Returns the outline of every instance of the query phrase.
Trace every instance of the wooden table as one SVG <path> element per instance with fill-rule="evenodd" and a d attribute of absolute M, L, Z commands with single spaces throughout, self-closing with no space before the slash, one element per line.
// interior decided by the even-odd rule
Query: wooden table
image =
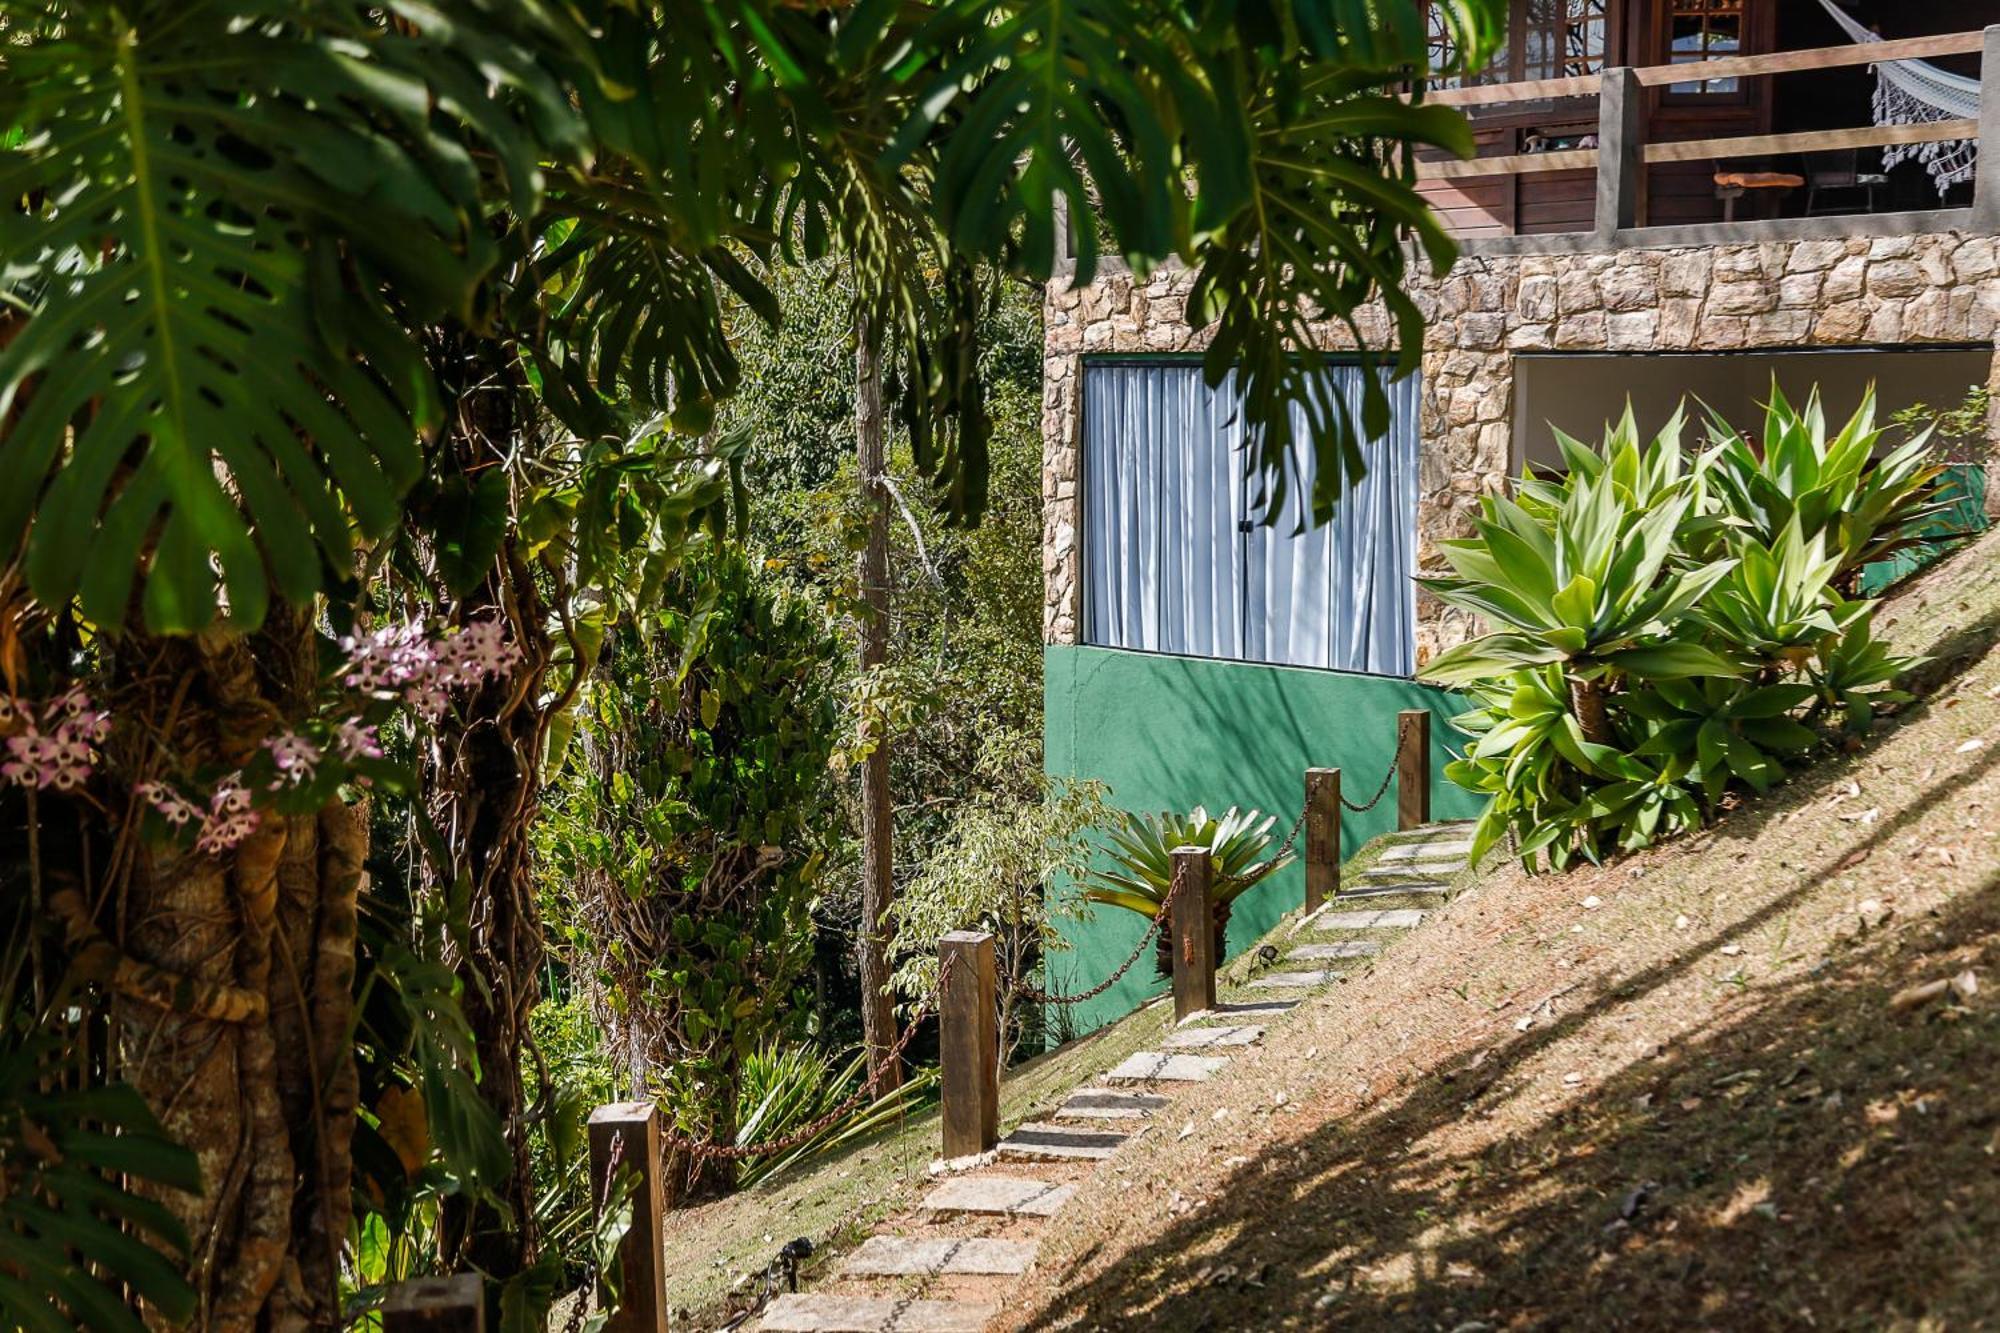
<path fill-rule="evenodd" d="M 1724 221 L 1735 221 L 1737 201 L 1751 191 L 1768 190 L 1781 192 L 1803 187 L 1806 179 L 1796 174 L 1769 172 L 1743 172 L 1719 171 L 1714 174 L 1717 197 L 1725 203 Z"/>

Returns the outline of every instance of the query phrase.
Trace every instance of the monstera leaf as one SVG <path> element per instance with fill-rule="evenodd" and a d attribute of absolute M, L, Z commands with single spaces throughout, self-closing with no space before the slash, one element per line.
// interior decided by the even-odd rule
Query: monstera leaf
<path fill-rule="evenodd" d="M 527 206 L 537 193 L 539 145 L 571 146 L 569 102 L 510 32 L 560 33 L 535 4 L 477 0 L 359 6 L 291 0 L 158 0 L 154 3 L 8 4 L 9 46 L 0 49 L 0 123 L 19 133 L 0 157 L 0 287 L 25 315 L 0 353 L 0 548 L 11 549 L 27 531 L 27 575 L 37 596 L 53 606 L 80 594 L 85 614 L 101 624 L 122 625 L 138 578 L 146 623 L 158 631 L 196 630 L 220 612 L 242 627 L 261 621 L 271 589 L 301 601 L 350 564 L 353 534 L 387 531 L 420 464 L 418 437 L 438 413 L 409 325 L 444 314 L 473 318 L 475 293 L 495 254 L 484 201 L 500 193 Z M 497 192 L 475 152 L 499 164 Z"/>

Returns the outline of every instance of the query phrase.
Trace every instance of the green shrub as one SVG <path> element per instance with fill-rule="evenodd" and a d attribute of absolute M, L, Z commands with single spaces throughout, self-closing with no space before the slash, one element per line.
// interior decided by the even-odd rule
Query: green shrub
<path fill-rule="evenodd" d="M 1898 550 L 1939 513 L 1941 468 L 1932 460 L 1927 432 L 1879 457 L 1872 391 L 1854 417 L 1830 438 L 1816 391 L 1800 410 L 1773 387 L 1759 448 L 1716 419 L 1708 446 L 1693 456 L 1682 447 L 1682 413 L 1643 444 L 1630 410 L 1597 449 L 1562 436 L 1566 476 L 1525 480 L 1516 498 L 1486 497 L 1472 537 L 1442 544 L 1455 576 L 1424 581 L 1442 601 L 1484 616 L 1493 632 L 1439 656 L 1425 674 L 1466 688 L 1478 706 L 1454 721 L 1472 740 L 1446 775 L 1489 801 L 1474 835 L 1475 858 L 1509 835 L 1528 868 L 1636 849 L 1706 823 L 1738 790 L 1764 791 L 1815 749 L 1870 726 L 1880 708 L 1908 700 L 1893 684 L 1909 666 L 1872 639 L 1872 602 L 1851 596 L 1862 566 Z"/>

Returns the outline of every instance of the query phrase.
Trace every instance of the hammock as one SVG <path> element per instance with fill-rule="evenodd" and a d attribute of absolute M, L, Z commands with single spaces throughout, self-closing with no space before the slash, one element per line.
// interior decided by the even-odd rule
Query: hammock
<path fill-rule="evenodd" d="M 1910 59 L 1875 64 L 1877 83 L 1873 104 L 1874 123 L 1880 126 L 1927 123 L 1980 117 L 1981 80 L 1954 74 L 1926 61 Z M 1887 146 L 1882 157 L 1885 171 L 1906 160 L 1918 160 L 1929 171 L 1941 197 L 1950 186 L 1974 179 L 1978 149 L 1976 139 Z M 1855 43 L 1870 43 L 1884 40 L 1831 0 L 1819 2 Z"/>

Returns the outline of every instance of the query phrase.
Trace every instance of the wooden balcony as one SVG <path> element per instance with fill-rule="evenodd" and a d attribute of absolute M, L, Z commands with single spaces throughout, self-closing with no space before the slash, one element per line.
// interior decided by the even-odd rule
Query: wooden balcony
<path fill-rule="evenodd" d="M 1472 253 L 1538 253 L 1639 246 L 1896 234 L 1961 228 L 2000 231 L 2000 171 L 1978 171 L 1971 206 L 1914 211 L 1695 222 L 1652 218 L 1648 187 L 1668 177 L 1724 193 L 1716 178 L 1773 157 L 1964 140 L 2000 143 L 2000 89 L 1983 76 L 2000 66 L 2000 24 L 1983 30 L 1635 68 L 1609 68 L 1601 74 L 1435 90 L 1425 95 L 1428 102 L 1482 111 L 1529 103 L 1583 105 L 1595 99 L 1595 146 L 1418 162 L 1420 187 Z M 1648 142 L 1647 90 L 1705 80 L 1750 79 L 1903 60 L 1980 54 L 1983 89 L 1978 119 Z M 1518 216 L 1534 221 L 1537 234 L 1479 235 L 1480 202 L 1505 192 Z M 1531 205 L 1519 204 L 1528 190 L 1536 191 Z"/>

